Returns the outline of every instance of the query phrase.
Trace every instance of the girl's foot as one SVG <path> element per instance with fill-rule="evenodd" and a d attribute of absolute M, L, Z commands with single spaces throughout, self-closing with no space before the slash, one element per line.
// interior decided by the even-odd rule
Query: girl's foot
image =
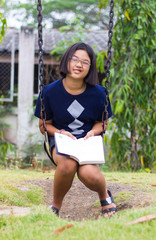
<path fill-rule="evenodd" d="M 109 217 L 111 216 L 117 211 L 116 206 L 113 199 L 111 192 L 109 190 L 107 191 L 108 195 L 107 198 L 104 200 L 99 201 L 101 202 L 102 210 L 101 212 L 103 216 L 104 215 L 105 217 Z"/>

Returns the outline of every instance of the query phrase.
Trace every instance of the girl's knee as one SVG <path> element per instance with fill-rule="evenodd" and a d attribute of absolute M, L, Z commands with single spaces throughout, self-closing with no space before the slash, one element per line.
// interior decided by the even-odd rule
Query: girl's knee
<path fill-rule="evenodd" d="M 77 170 L 77 163 L 73 160 L 67 159 L 63 159 L 63 161 L 59 161 L 57 165 L 57 167 L 61 173 L 63 175 L 61 176 L 66 176 L 71 174 L 75 174 Z"/>
<path fill-rule="evenodd" d="M 77 174 L 79 179 L 83 182 L 87 182 L 91 184 L 95 184 L 96 182 L 96 184 L 100 183 L 101 179 L 101 171 L 100 173 L 99 169 L 93 167 L 92 169 L 92 167 L 87 169 L 87 167 L 83 168 L 79 168 Z"/>

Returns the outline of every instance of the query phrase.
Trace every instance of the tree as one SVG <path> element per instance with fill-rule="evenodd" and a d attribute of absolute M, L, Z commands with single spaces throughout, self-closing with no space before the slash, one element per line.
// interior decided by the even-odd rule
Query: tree
<path fill-rule="evenodd" d="M 127 168 L 138 169 L 141 165 L 145 167 L 154 167 L 156 164 L 154 161 L 156 152 L 154 147 L 155 145 L 155 140 L 156 128 L 155 121 L 156 115 L 154 111 L 155 79 L 156 81 L 156 25 L 155 21 L 156 9 L 156 4 L 155 0 L 148 0 L 144 1 L 140 0 L 120 0 L 116 9 L 117 11 L 117 21 L 114 28 L 113 47 L 113 56 L 111 72 L 112 81 L 111 83 L 110 96 L 113 108 L 114 115 L 113 122 L 113 133 L 111 139 L 111 147 L 110 156 L 112 156 L 112 164 L 119 168 Z"/>
<path fill-rule="evenodd" d="M 107 11 L 102 9 L 102 15 L 98 18 L 99 9 L 98 8 L 98 4 L 97 0 L 63 0 L 65 1 L 59 0 L 42 0 L 43 12 L 43 25 L 55 28 L 58 28 L 65 25 L 68 25 L 71 18 L 79 18 L 81 21 L 81 25 L 85 28 L 89 29 L 94 28 L 107 28 L 108 24 L 108 15 Z M 20 1 L 15 2 L 8 0 L 4 0 L 5 4 L 5 9 L 7 12 L 11 11 L 15 11 L 14 17 L 25 24 L 30 25 L 37 26 L 37 0 L 27 0 L 24 4 Z"/>
<path fill-rule="evenodd" d="M 2 121 L 5 115 L 8 111 L 8 109 L 6 106 L 5 108 L 1 105 L 3 104 L 1 101 L 0 106 L 0 165 L 8 166 L 7 165 L 6 157 L 8 150 L 13 151 L 15 152 L 15 148 L 12 144 L 5 140 L 4 133 L 4 129 L 5 127 L 9 127 L 10 126 L 6 124 Z M 6 19 L 3 14 L 4 13 L 0 12 L 0 42 L 2 43 L 4 37 L 7 29 L 7 23 Z M 3 1 L 1 0 L 0 0 L 0 6 L 2 9 L 3 5 Z"/>
<path fill-rule="evenodd" d="M 0 12 L 0 41 L 2 44 L 2 39 L 4 38 L 7 27 L 7 24 L 6 19 L 3 14 L 4 13 Z M 1 9 L 3 6 L 3 2 L 4 1 L 0 0 L 0 5 Z"/>

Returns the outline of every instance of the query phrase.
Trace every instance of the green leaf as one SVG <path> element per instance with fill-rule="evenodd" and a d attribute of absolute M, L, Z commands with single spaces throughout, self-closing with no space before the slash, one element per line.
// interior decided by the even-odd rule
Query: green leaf
<path fill-rule="evenodd" d="M 120 101 L 118 98 L 115 108 L 115 114 L 120 114 L 123 110 L 124 105 L 124 101 L 120 99 Z"/>

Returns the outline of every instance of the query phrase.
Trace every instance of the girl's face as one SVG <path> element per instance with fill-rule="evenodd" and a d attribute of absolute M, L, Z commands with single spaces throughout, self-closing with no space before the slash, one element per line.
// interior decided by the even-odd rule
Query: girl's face
<path fill-rule="evenodd" d="M 70 77 L 71 77 L 75 79 L 84 79 L 87 75 L 89 71 L 90 67 L 90 62 L 91 64 L 90 58 L 88 54 L 85 50 L 79 50 L 75 51 L 73 55 L 70 59 L 68 64 L 68 68 Z"/>

